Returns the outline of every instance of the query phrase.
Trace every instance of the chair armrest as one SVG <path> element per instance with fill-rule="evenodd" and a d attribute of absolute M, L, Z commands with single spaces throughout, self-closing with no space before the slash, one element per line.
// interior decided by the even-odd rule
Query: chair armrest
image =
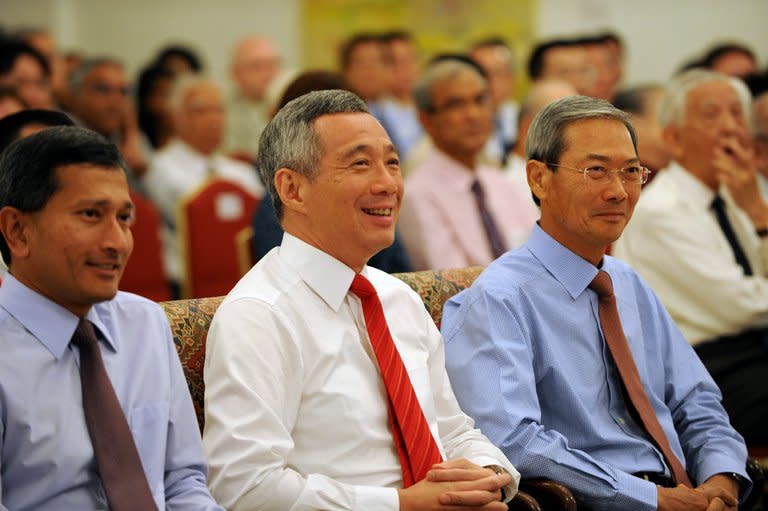
<path fill-rule="evenodd" d="M 747 459 L 746 471 L 753 483 L 753 487 L 750 494 L 746 498 L 739 508 L 748 510 L 753 509 L 761 498 L 765 499 L 766 495 L 766 474 L 758 461 L 754 458 L 751 457 Z"/>
<path fill-rule="evenodd" d="M 557 482 L 546 479 L 531 478 L 521 480 L 519 487 L 522 491 L 528 494 L 537 500 L 543 509 L 547 511 L 576 511 L 577 507 L 575 498 L 569 489 L 565 486 Z"/>
<path fill-rule="evenodd" d="M 521 491 L 518 491 L 514 498 L 508 503 L 508 511 L 543 511 L 543 509 L 535 499 L 526 493 Z"/>

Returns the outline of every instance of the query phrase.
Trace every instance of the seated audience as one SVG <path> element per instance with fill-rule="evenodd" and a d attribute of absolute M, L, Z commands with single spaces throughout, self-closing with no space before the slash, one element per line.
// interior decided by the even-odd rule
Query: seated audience
<path fill-rule="evenodd" d="M 186 73 L 201 73 L 205 70 L 203 64 L 200 58 L 194 50 L 184 45 L 170 45 L 165 47 L 161 48 L 154 60 L 155 65 L 171 73 L 175 76 Z"/>
<path fill-rule="evenodd" d="M 251 35 L 240 40 L 234 50 L 231 67 L 231 75 L 236 89 L 227 101 L 227 126 L 224 145 L 224 151 L 228 154 L 235 154 L 249 161 L 254 161 L 257 155 L 259 137 L 270 117 L 265 96 L 270 83 L 277 77 L 281 69 L 281 61 L 279 52 L 275 44 L 267 37 Z"/>
<path fill-rule="evenodd" d="M 392 243 L 403 190 L 397 151 L 386 133 L 360 98 L 344 90 L 314 91 L 283 106 L 261 135 L 258 165 L 285 232 L 281 246 L 270 251 L 233 289 L 214 315 L 207 341 L 205 375 L 206 395 L 204 445 L 211 461 L 211 491 L 230 510 L 368 510 L 476 509 L 506 511 L 506 501 L 515 493 L 519 474 L 458 407 L 444 370 L 441 338 L 419 296 L 399 280 L 365 264 L 371 255 Z"/>
<path fill-rule="evenodd" d="M 406 160 L 411 148 L 423 137 L 423 131 L 418 120 L 418 113 L 412 97 L 412 88 L 419 74 L 419 69 L 416 45 L 410 33 L 402 31 L 392 31 L 381 36 L 391 66 L 388 95 L 382 100 L 391 117 L 390 129 L 390 135 L 397 148 L 402 160 Z"/>
<path fill-rule="evenodd" d="M 156 65 L 151 65 L 140 72 L 136 94 L 138 125 L 147 142 L 153 150 L 161 149 L 173 138 L 175 130 L 173 119 L 170 109 L 170 94 L 175 76 L 170 72 Z"/>
<path fill-rule="evenodd" d="M 603 100 L 571 95 L 551 103 L 538 114 L 529 131 L 527 145 L 529 183 L 541 207 L 541 218 L 527 244 L 492 263 L 468 289 L 452 298 L 444 308 L 442 328 L 446 344 L 446 366 L 460 404 L 526 476 L 552 478 L 565 484 L 576 494 L 580 510 L 736 510 L 737 496 L 751 489 L 745 468 L 747 455 L 743 440 L 731 426 L 720 402 L 720 391 L 648 285 L 627 265 L 605 254 L 606 247 L 618 238 L 629 221 L 647 173 L 638 160 L 636 136 L 627 116 Z"/>
<path fill-rule="evenodd" d="M 31 108 L 49 109 L 53 107 L 53 100 L 51 86 L 51 71 L 48 63 L 44 56 L 31 46 L 23 42 L 15 40 L 0 40 L 0 84 L 14 87 L 25 104 Z"/>
<path fill-rule="evenodd" d="M 51 72 L 50 75 L 50 82 L 52 97 L 52 103 L 61 106 L 65 106 L 68 97 L 67 82 L 67 73 L 63 58 L 57 47 L 57 43 L 50 30 L 40 27 L 29 27 L 16 31 L 15 36 L 38 51 L 45 59 Z"/>
<path fill-rule="evenodd" d="M 491 100 L 487 82 L 475 64 L 456 58 L 446 58 L 432 64 L 424 72 L 415 86 L 414 95 L 423 127 L 434 145 L 420 165 L 413 169 L 407 180 L 408 193 L 403 204 L 402 217 L 399 227 L 406 249 L 415 269 L 438 269 L 487 264 L 507 250 L 525 241 L 535 220 L 527 204 L 528 198 L 517 191 L 515 186 L 499 170 L 480 163 L 480 158 L 491 132 Z"/>
<path fill-rule="evenodd" d="M 476 43 L 468 54 L 484 71 L 487 78 L 493 113 L 493 130 L 485 149 L 485 154 L 500 167 L 506 163 L 506 158 L 515 141 L 517 134 L 518 105 L 511 97 L 515 87 L 516 73 L 514 57 L 508 45 L 502 38 L 494 37 Z"/>
<path fill-rule="evenodd" d="M 527 95 L 521 104 L 518 120 L 518 137 L 509 156 L 505 171 L 510 180 L 516 187 L 521 195 L 529 198 L 527 202 L 534 218 L 538 218 L 539 210 L 532 198 L 528 181 L 526 169 L 527 160 L 525 150 L 526 139 L 529 128 L 535 117 L 546 105 L 559 98 L 577 94 L 573 86 L 563 80 L 545 79 L 532 84 Z"/>
<path fill-rule="evenodd" d="M 671 149 L 673 161 L 645 191 L 639 202 L 634 220 L 614 246 L 616 256 L 635 266 L 655 291 L 722 390 L 724 405 L 735 428 L 750 442 L 768 444 L 768 387 L 764 383 L 768 368 L 768 206 L 761 195 L 750 147 L 751 143 L 747 120 L 750 113 L 750 95 L 743 82 L 735 78 L 705 70 L 692 70 L 678 76 L 668 84 L 659 111 L 664 137 Z"/>
<path fill-rule="evenodd" d="M 756 97 L 753 102 L 753 117 L 754 131 L 753 135 L 755 150 L 755 166 L 758 172 L 758 180 L 761 193 L 764 201 L 768 202 L 768 91 Z"/>
<path fill-rule="evenodd" d="M 124 169 L 117 147 L 91 131 L 76 127 L 53 127 L 14 143 L 0 159 L 0 251 L 11 267 L 0 290 L 0 439 L 0 508 L 21 511 L 108 509 L 117 510 L 219 510 L 206 487 L 206 464 L 189 392 L 165 316 L 158 305 L 139 296 L 118 292 L 118 283 L 133 246 L 130 229 L 133 213 Z"/>
<path fill-rule="evenodd" d="M 28 107 L 16 90 L 15 86 L 5 85 L 0 85 L 0 119 L 25 109 Z"/>
<path fill-rule="evenodd" d="M 603 35 L 580 38 L 579 43 L 586 51 L 589 62 L 593 71 L 592 92 L 591 96 L 601 99 L 612 101 L 616 93 L 618 84 L 621 77 L 620 73 L 616 73 L 616 57 L 615 50 L 611 41 L 607 39 Z"/>
<path fill-rule="evenodd" d="M 638 155 L 642 164 L 652 171 L 649 181 L 657 171 L 667 166 L 671 158 L 670 150 L 663 138 L 661 127 L 658 120 L 658 106 L 664 93 L 664 86 L 651 84 L 649 85 L 640 85 L 624 89 L 618 92 L 613 101 L 614 106 L 628 114 L 638 136 Z"/>
<path fill-rule="evenodd" d="M 758 72 L 758 68 L 757 59 L 753 51 L 744 45 L 736 43 L 724 43 L 716 46 L 709 50 L 701 60 L 701 65 L 710 70 L 743 79 Z"/>
<path fill-rule="evenodd" d="M 119 61 L 111 58 L 97 58 L 86 61 L 70 75 L 70 112 L 80 124 L 87 128 L 91 129 L 117 144 L 129 169 L 129 182 L 132 188 L 139 188 L 137 179 L 147 171 L 147 159 L 143 149 L 138 123 L 130 96 L 130 85 L 123 66 Z"/>
<path fill-rule="evenodd" d="M 223 141 L 225 121 L 224 99 L 221 89 L 213 80 L 197 75 L 182 75 L 176 78 L 171 95 L 171 108 L 176 127 L 176 137 L 165 147 L 157 152 L 143 181 L 150 197 L 160 210 L 164 221 L 163 240 L 165 256 L 166 273 L 173 283 L 178 283 L 185 272 L 176 234 L 176 212 L 181 199 L 204 183 L 208 178 L 219 177 L 234 181 L 255 195 L 261 196 L 263 189 L 255 171 L 251 166 L 222 155 L 218 151 Z"/>
<path fill-rule="evenodd" d="M 544 79 L 556 79 L 563 80 L 571 84 L 579 94 L 592 95 L 594 87 L 594 71 L 589 60 L 586 48 L 575 40 L 558 39 L 543 42 L 535 46 L 529 58 L 528 65 L 529 78 L 533 82 Z"/>

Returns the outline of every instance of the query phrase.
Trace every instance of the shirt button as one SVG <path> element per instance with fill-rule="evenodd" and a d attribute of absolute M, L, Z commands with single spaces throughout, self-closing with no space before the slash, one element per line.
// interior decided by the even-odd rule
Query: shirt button
<path fill-rule="evenodd" d="M 618 422 L 620 425 L 624 425 L 625 424 L 625 420 L 623 418 L 619 418 L 618 421 Z"/>

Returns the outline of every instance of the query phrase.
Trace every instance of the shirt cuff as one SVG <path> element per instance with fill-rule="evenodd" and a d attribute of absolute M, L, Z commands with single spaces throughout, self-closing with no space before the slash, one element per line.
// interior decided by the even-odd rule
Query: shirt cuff
<path fill-rule="evenodd" d="M 656 511 L 658 504 L 658 499 L 657 486 L 653 483 L 624 472 L 616 472 L 618 492 L 614 498 L 611 508 L 620 509 L 631 509 L 635 511 Z"/>
<path fill-rule="evenodd" d="M 740 464 L 731 458 L 713 455 L 706 457 L 706 460 L 699 464 L 693 475 L 698 486 L 714 475 L 719 474 L 728 474 L 735 473 L 742 477 L 748 484 L 739 486 L 739 497 L 740 499 L 749 494 L 753 484 L 746 472 L 745 464 Z"/>
<path fill-rule="evenodd" d="M 363 509 L 367 511 L 399 511 L 399 499 L 397 489 L 385 487 L 365 486 L 355 486 L 355 504 L 354 509 Z"/>

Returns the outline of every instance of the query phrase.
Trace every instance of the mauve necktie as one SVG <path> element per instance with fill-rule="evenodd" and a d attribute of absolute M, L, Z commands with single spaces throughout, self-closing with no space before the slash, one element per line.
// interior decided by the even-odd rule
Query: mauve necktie
<path fill-rule="evenodd" d="M 712 202 L 711 207 L 715 214 L 722 231 L 731 247 L 737 263 L 742 267 L 745 275 L 749 276 L 753 275 L 752 268 L 739 242 L 731 224 L 726 214 L 724 200 L 717 194 Z"/>
<path fill-rule="evenodd" d="M 389 331 L 380 301 L 374 287 L 364 276 L 356 274 L 350 290 L 361 299 L 365 321 L 369 336 L 388 395 L 388 408 L 390 425 L 401 463 L 403 475 L 403 483 L 406 488 L 422 480 L 434 464 L 442 462 L 442 457 L 419 403 L 407 372 Z"/>
<path fill-rule="evenodd" d="M 499 232 L 492 216 L 486 205 L 484 191 L 478 179 L 472 183 L 471 189 L 475 197 L 478 210 L 494 259 L 499 257 L 506 251 L 505 244 L 502 237 Z"/>
<path fill-rule="evenodd" d="M 73 335 L 71 342 L 80 348 L 80 369 L 83 407 L 86 421 L 103 487 L 104 487 L 111 511 L 134 511 L 157 510 L 128 424 L 105 368 L 95 331 L 90 321 L 82 318 Z"/>
<path fill-rule="evenodd" d="M 672 450 L 642 384 L 639 373 L 624 333 L 619 317 L 611 279 L 608 273 L 600 270 L 589 286 L 599 295 L 598 313 L 603 334 L 619 373 L 630 401 L 641 421 L 642 425 L 665 459 L 672 472 L 672 476 L 676 483 L 692 487 L 691 482 L 682 464 Z"/>

